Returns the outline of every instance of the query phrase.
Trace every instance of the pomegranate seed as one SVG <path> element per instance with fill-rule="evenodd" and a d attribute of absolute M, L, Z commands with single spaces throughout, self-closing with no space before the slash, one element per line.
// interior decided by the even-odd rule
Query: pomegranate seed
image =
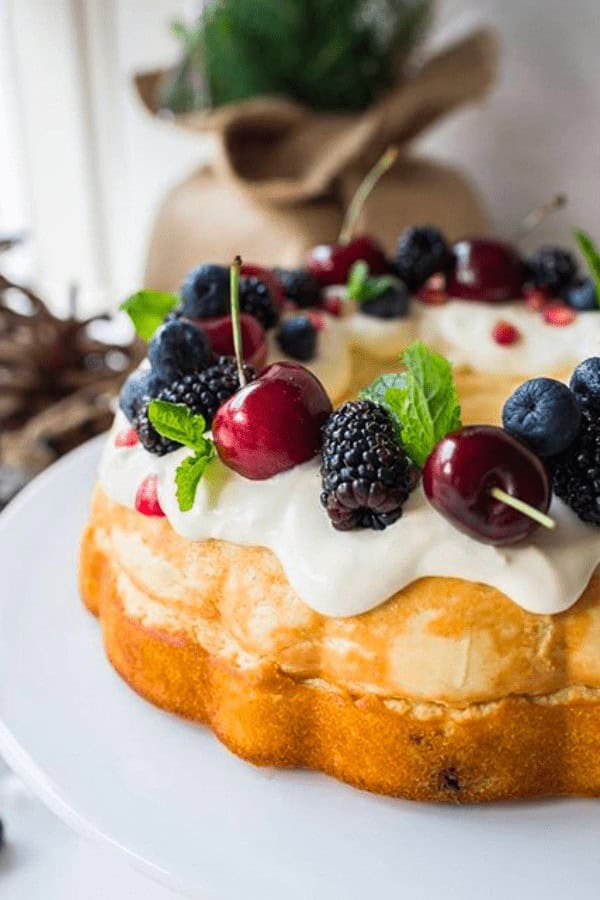
<path fill-rule="evenodd" d="M 322 314 L 317 311 L 313 309 L 309 309 L 305 313 L 307 317 L 311 322 L 314 326 L 317 331 L 322 331 L 326 328 L 326 323 L 324 318 Z"/>
<path fill-rule="evenodd" d="M 513 344 L 520 339 L 520 333 L 517 327 L 508 321 L 500 320 L 494 326 L 492 332 L 492 336 L 495 342 L 501 345 L 509 345 Z"/>
<path fill-rule="evenodd" d="M 139 441 L 138 435 L 134 428 L 128 428 L 116 434 L 114 443 L 117 448 L 131 447 L 136 445 Z"/>
<path fill-rule="evenodd" d="M 344 305 L 343 299 L 338 295 L 324 295 L 321 302 L 321 307 L 332 316 L 336 317 L 340 317 L 343 315 Z"/>
<path fill-rule="evenodd" d="M 559 304 L 553 304 L 546 306 L 543 312 L 543 317 L 547 323 L 556 326 L 563 327 L 569 325 L 576 319 L 577 315 L 575 310 L 565 305 Z"/>
<path fill-rule="evenodd" d="M 282 309 L 283 312 L 293 313 L 297 312 L 299 308 L 298 304 L 291 300 L 286 297 L 283 304 Z"/>
<path fill-rule="evenodd" d="M 165 515 L 159 502 L 157 494 L 157 485 L 158 479 L 156 473 L 146 477 L 141 483 L 138 488 L 135 499 L 135 509 L 142 514 L 146 516 L 164 517 Z"/>
<path fill-rule="evenodd" d="M 548 293 L 542 289 L 535 288 L 530 290 L 525 293 L 525 303 L 527 307 L 535 311 L 542 311 L 549 301 L 550 297 Z"/>
<path fill-rule="evenodd" d="M 449 297 L 446 291 L 446 280 L 445 275 L 439 273 L 431 276 L 417 292 L 417 296 L 420 301 L 429 305 L 441 305 L 448 301 Z"/>

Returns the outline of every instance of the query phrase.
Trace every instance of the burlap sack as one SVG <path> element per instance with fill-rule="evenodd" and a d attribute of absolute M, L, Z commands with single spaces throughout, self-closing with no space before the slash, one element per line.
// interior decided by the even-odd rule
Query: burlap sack
<path fill-rule="evenodd" d="M 315 113 L 288 99 L 258 98 L 207 111 L 176 116 L 175 124 L 188 130 L 213 133 L 216 148 L 210 163 L 173 188 L 160 208 L 152 233 L 146 273 L 146 285 L 159 289 L 176 289 L 187 271 L 200 261 L 229 262 L 237 252 L 249 261 L 297 265 L 311 245 L 336 239 L 348 201 L 357 184 L 390 143 L 401 147 L 400 157 L 367 200 L 358 229 L 375 234 L 391 252 L 401 229 L 410 223 L 437 223 L 451 237 L 486 229 L 486 216 L 478 197 L 461 172 L 411 155 L 412 141 L 427 128 L 459 106 L 483 97 L 494 82 L 498 47 L 493 33 L 482 29 L 430 59 L 400 82 L 396 89 L 361 115 Z M 157 89 L 164 72 L 151 72 L 136 77 L 138 93 L 150 113 L 156 114 Z"/>

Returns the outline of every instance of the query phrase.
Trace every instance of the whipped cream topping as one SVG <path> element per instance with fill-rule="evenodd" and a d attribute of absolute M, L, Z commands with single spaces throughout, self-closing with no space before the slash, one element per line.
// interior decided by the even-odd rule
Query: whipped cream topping
<path fill-rule="evenodd" d="M 100 483 L 109 497 L 119 504 L 134 508 L 136 490 L 143 479 L 152 472 L 158 476 L 158 497 L 169 522 L 177 533 L 191 540 L 219 539 L 246 546 L 264 546 L 275 552 L 295 593 L 311 608 L 325 616 L 344 617 L 361 614 L 378 606 L 413 580 L 426 576 L 454 577 L 493 586 L 527 611 L 539 614 L 556 614 L 575 604 L 600 560 L 600 530 L 583 524 L 559 499 L 554 501 L 550 512 L 558 525 L 553 532 L 541 528 L 524 543 L 500 548 L 482 544 L 458 531 L 429 505 L 421 489 L 415 490 L 406 504 L 402 518 L 382 532 L 368 531 L 335 532 L 319 501 L 320 488 L 319 461 L 311 461 L 265 481 L 248 481 L 225 467 L 217 458 L 211 462 L 198 488 L 194 507 L 188 512 L 179 511 L 174 480 L 176 468 L 189 453 L 185 448 L 158 458 L 140 446 L 116 448 L 113 437 L 129 425 L 120 411 L 107 441 L 100 467 Z"/>
<path fill-rule="evenodd" d="M 600 354 L 600 312 L 579 312 L 571 324 L 561 327 L 548 324 L 541 314 L 527 307 L 522 300 L 496 304 L 452 299 L 438 306 L 425 304 L 417 300 L 412 300 L 409 315 L 401 319 L 380 319 L 355 311 L 343 318 L 335 318 L 325 313 L 321 314 L 324 326 L 320 332 L 315 359 L 304 364 L 320 379 L 335 403 L 345 395 L 352 383 L 351 350 L 363 351 L 385 363 L 389 360 L 390 368 L 403 350 L 416 339 L 420 339 L 458 366 L 465 366 L 483 373 L 531 376 L 556 373 L 573 367 L 584 358 Z M 498 345 L 491 336 L 494 326 L 502 319 L 516 326 L 520 335 L 519 340 L 510 345 Z M 273 334 L 268 337 L 268 362 L 289 358 L 282 353 Z M 337 296 L 345 295 L 345 285 L 326 289 Z"/>

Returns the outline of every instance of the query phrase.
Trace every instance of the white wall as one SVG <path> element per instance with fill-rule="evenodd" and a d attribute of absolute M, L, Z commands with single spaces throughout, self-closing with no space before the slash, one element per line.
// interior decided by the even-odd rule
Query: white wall
<path fill-rule="evenodd" d="M 21 147 L 30 177 L 26 192 L 31 201 L 29 216 L 37 234 L 37 274 L 42 285 L 60 304 L 70 279 L 81 282 L 88 306 L 113 303 L 139 283 L 151 219 L 166 189 L 207 157 L 207 141 L 151 120 L 140 107 L 130 83 L 133 71 L 171 62 L 178 46 L 168 33 L 168 22 L 198 4 L 175 0 L 0 0 L 0 49 L 7 34 L 12 35 L 16 87 L 20 105 L 16 126 L 23 124 L 22 135 L 13 134 L 11 147 Z M 525 211 L 560 190 L 569 194 L 571 208 L 546 223 L 536 239 L 565 240 L 567 226 L 574 222 L 600 236 L 600 8 L 595 0 L 440 0 L 437 23 L 430 42 L 432 47 L 480 22 L 495 23 L 502 35 L 504 55 L 498 88 L 486 104 L 460 113 L 425 137 L 420 146 L 423 152 L 464 165 L 480 188 L 501 233 L 510 234 Z M 0 87 L 0 126 L 9 100 L 5 79 Z M 6 168 L 0 168 L 0 197 L 5 194 Z"/>

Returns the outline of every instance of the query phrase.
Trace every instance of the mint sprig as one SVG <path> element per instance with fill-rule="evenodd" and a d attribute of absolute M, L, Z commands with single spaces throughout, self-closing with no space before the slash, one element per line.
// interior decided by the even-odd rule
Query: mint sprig
<path fill-rule="evenodd" d="M 186 457 L 176 470 L 175 479 L 177 488 L 176 495 L 179 507 L 182 512 L 189 511 L 193 506 L 199 483 L 209 463 L 215 456 L 214 442 L 205 436 L 206 424 L 204 417 L 193 413 L 185 404 L 177 404 L 161 400 L 152 400 L 148 407 L 148 417 L 151 424 L 162 436 L 188 447 L 194 451 L 194 455 Z"/>
<path fill-rule="evenodd" d="M 417 465 L 422 466 L 438 441 L 461 426 L 460 408 L 452 374 L 452 367 L 445 358 L 431 350 L 420 341 L 415 341 L 404 353 L 402 359 L 406 368 L 403 372 L 379 377 L 367 388 L 360 392 L 360 397 L 379 404 L 387 411 L 395 427 L 399 439 L 408 455 Z"/>
<path fill-rule="evenodd" d="M 600 253 L 594 242 L 586 232 L 578 229 L 573 229 L 573 235 L 584 258 L 595 286 L 596 296 L 596 304 L 600 308 Z"/>
<path fill-rule="evenodd" d="M 135 328 L 137 334 L 145 341 L 149 341 L 166 316 L 180 304 L 180 298 L 172 293 L 149 290 L 142 290 L 132 295 L 120 304 L 120 309 L 128 314 Z"/>
<path fill-rule="evenodd" d="M 379 297 L 389 289 L 399 284 L 399 280 L 393 276 L 369 276 L 369 265 L 363 260 L 359 260 L 355 262 L 350 270 L 347 283 L 347 293 L 348 297 L 355 300 L 360 303 Z"/>

